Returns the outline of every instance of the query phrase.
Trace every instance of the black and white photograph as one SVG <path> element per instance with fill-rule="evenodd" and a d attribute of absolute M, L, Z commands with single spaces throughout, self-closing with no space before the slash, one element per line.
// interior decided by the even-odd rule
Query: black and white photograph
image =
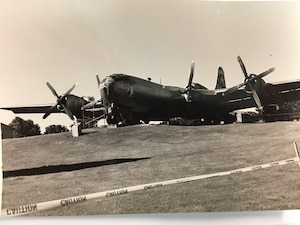
<path fill-rule="evenodd" d="M 300 208 L 300 25 L 300 1 L 275 1 L 259 2 L 179 0 L 150 1 L 144 0 L 64 0 L 60 1 L 44 0 L 9 1 L 3 0 L 0 4 L 0 65 L 1 87 L 0 115 L 2 142 L 2 195 L 1 218 L 17 217 L 127 215 L 140 215 L 241 212 L 254 212 L 296 210 Z"/>

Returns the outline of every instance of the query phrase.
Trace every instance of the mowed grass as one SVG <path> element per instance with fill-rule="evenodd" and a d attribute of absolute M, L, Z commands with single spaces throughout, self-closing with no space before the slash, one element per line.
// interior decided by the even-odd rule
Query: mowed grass
<path fill-rule="evenodd" d="M 4 208 L 59 199 L 142 184 L 217 172 L 221 172 L 296 157 L 293 142 L 297 141 L 300 148 L 300 122 L 278 122 L 274 123 L 238 124 L 211 126 L 136 126 L 117 128 L 100 128 L 76 138 L 72 137 L 70 133 L 57 134 L 26 138 L 3 140 L 3 170 L 6 171 L 47 166 L 72 165 L 97 162 L 102 166 L 84 168 L 69 172 L 68 171 L 31 176 L 8 177 L 3 180 L 3 188 L 2 207 Z M 297 162 L 290 164 L 243 173 L 166 186 L 144 191 L 139 191 L 113 197 L 94 200 L 41 212 L 30 214 L 36 216 L 124 214 L 129 213 L 210 212 L 256 210 L 277 210 L 300 209 L 300 169 Z M 109 160 L 124 160 L 124 162 L 102 165 L 101 162 L 115 162 Z"/>

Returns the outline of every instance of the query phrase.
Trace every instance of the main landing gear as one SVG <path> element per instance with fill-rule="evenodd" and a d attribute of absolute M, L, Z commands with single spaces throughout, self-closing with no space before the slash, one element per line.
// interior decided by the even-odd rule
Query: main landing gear
<path fill-rule="evenodd" d="M 108 113 L 106 117 L 106 120 L 109 125 L 117 125 L 118 127 L 123 126 L 132 125 L 141 124 L 141 120 L 134 114 L 136 113 L 122 110 L 122 111 L 117 107 L 113 106 L 108 109 Z"/>

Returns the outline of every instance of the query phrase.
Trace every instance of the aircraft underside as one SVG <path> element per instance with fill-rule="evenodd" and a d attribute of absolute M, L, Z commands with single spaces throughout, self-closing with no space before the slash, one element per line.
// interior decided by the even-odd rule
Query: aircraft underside
<path fill-rule="evenodd" d="M 202 106 L 201 109 L 198 105 L 184 103 L 183 105 L 179 107 L 175 104 L 169 107 L 161 107 L 157 106 L 144 112 L 136 112 L 115 106 L 111 107 L 107 115 L 106 120 L 108 124 L 115 124 L 119 126 L 134 125 L 143 123 L 147 124 L 151 121 L 164 121 L 172 123 L 179 120 L 183 123 L 194 125 L 213 125 L 222 123 L 226 124 L 236 122 L 235 116 L 233 116 L 229 111 L 220 109 L 219 107 L 211 106 Z"/>

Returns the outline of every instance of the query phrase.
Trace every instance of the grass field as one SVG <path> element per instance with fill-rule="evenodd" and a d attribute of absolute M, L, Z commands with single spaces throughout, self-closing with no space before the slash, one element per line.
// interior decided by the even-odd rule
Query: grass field
<path fill-rule="evenodd" d="M 3 169 L 7 176 L 3 181 L 2 207 L 4 208 L 59 199 L 74 196 L 160 181 L 203 174 L 226 171 L 295 157 L 293 142 L 300 142 L 300 122 L 278 122 L 274 123 L 238 124 L 211 126 L 168 126 L 164 125 L 154 126 L 133 126 L 114 129 L 104 128 L 95 129 L 77 138 L 73 138 L 70 133 L 55 134 L 36 137 L 3 140 Z M 300 209 L 300 169 L 297 163 L 290 164 L 243 173 L 166 186 L 154 189 L 90 201 L 41 212 L 29 214 L 35 216 L 124 214 L 179 212 L 207 212 Z"/>

